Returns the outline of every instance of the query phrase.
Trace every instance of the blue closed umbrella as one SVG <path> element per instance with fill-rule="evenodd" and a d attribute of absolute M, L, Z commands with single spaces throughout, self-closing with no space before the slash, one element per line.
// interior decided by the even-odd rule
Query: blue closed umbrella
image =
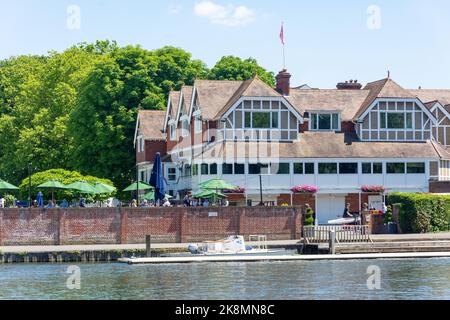
<path fill-rule="evenodd" d="M 163 173 L 161 157 L 160 153 L 156 153 L 155 159 L 151 176 L 149 184 L 155 188 L 155 202 L 159 200 L 163 200 L 165 197 L 165 190 Z"/>
<path fill-rule="evenodd" d="M 44 203 L 43 194 L 42 192 L 38 192 L 36 200 L 38 205 L 38 207 L 42 208 L 44 207 Z"/>

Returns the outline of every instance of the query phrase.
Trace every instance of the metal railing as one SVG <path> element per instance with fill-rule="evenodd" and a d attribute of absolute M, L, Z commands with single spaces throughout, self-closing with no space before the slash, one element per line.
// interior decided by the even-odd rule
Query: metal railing
<path fill-rule="evenodd" d="M 329 243 L 330 239 L 330 232 L 334 231 L 336 235 L 336 239 L 337 243 L 352 243 L 371 242 L 369 231 L 369 226 L 363 225 L 343 225 L 338 226 L 328 225 L 322 226 L 307 226 L 303 227 L 303 237 L 306 243 Z"/>

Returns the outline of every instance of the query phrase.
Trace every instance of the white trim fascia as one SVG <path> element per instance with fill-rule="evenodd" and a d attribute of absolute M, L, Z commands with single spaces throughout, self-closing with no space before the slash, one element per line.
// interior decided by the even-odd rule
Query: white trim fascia
<path fill-rule="evenodd" d="M 169 95 L 167 105 L 165 118 L 164 125 L 164 132 L 167 133 L 168 118 L 169 118 L 171 103 L 171 98 L 169 93 Z"/>
<path fill-rule="evenodd" d="M 363 120 L 372 110 L 378 102 L 410 102 L 417 103 L 424 113 L 428 115 L 429 118 L 435 122 L 438 120 L 434 117 L 434 116 L 422 102 L 420 99 L 416 98 L 405 98 L 407 99 L 399 98 L 376 98 L 360 117 L 358 117 L 357 122 L 361 123 Z M 381 111 L 383 110 L 379 110 L 377 111 Z"/>
<path fill-rule="evenodd" d="M 138 135 L 138 131 L 140 122 L 139 112 L 138 111 L 138 115 L 137 117 L 135 130 L 134 139 L 134 147 L 136 150 L 136 144 Z"/>
<path fill-rule="evenodd" d="M 195 84 L 196 83 L 194 83 L 190 105 L 188 112 L 189 118 L 189 124 L 191 124 L 192 115 L 193 113 L 193 109 L 195 98 L 197 94 L 197 88 Z"/>
<path fill-rule="evenodd" d="M 176 121 L 177 125 L 179 122 L 180 116 L 180 112 L 182 103 L 184 100 L 184 96 L 182 90 L 180 90 L 180 95 L 179 102 L 177 110 Z"/>
<path fill-rule="evenodd" d="M 282 97 L 241 97 L 238 101 L 233 104 L 223 115 L 219 117 L 219 121 L 221 119 L 227 118 L 231 112 L 235 111 L 235 110 L 239 105 L 241 103 L 244 101 L 250 101 L 254 100 L 261 101 L 271 101 L 271 102 L 275 101 L 283 103 L 286 108 L 295 115 L 298 120 L 302 125 L 304 123 L 304 119 L 302 115 L 292 106 L 286 98 Z"/>
<path fill-rule="evenodd" d="M 433 112 L 437 109 L 435 108 L 439 108 L 439 110 L 441 110 L 450 120 L 450 114 L 440 102 L 436 102 L 436 103 L 431 110 L 431 112 Z"/>

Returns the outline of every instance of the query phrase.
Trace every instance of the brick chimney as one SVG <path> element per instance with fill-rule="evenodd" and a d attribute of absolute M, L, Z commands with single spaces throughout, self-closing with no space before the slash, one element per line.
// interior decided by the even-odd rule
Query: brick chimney
<path fill-rule="evenodd" d="M 276 90 L 281 94 L 285 96 L 289 96 L 290 90 L 290 82 L 291 74 L 286 71 L 288 70 L 284 69 L 276 76 Z"/>
<path fill-rule="evenodd" d="M 361 90 L 362 86 L 357 80 L 349 80 L 351 81 L 341 82 L 337 84 L 337 89 L 342 90 Z"/>

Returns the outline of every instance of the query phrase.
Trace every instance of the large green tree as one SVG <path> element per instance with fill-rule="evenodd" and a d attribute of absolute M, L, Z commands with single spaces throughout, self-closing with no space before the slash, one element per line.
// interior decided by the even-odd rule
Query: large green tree
<path fill-rule="evenodd" d="M 206 73 L 206 69 L 203 63 L 192 59 L 190 54 L 180 49 L 167 47 L 151 52 L 136 46 L 129 46 L 119 49 L 95 65 L 89 76 L 85 79 L 80 89 L 77 106 L 70 115 L 69 131 L 76 144 L 72 154 L 70 163 L 78 170 L 99 176 L 110 177 L 121 186 L 125 185 L 134 173 L 133 167 L 135 162 L 134 155 L 133 140 L 137 113 L 138 109 L 155 110 L 161 110 L 165 108 L 167 96 L 170 90 L 179 89 L 184 84 L 192 84 L 196 78 L 203 77 Z"/>
<path fill-rule="evenodd" d="M 258 63 L 256 59 L 250 58 L 244 60 L 238 57 L 232 56 L 225 56 L 208 72 L 208 78 L 212 80 L 247 80 L 252 78 L 256 73 L 260 79 L 265 82 L 272 87 L 276 86 L 275 85 L 274 73 L 268 71 L 262 67 Z"/>
<path fill-rule="evenodd" d="M 115 41 L 98 41 L 92 44 L 84 43 L 72 47 L 60 53 L 52 51 L 43 56 L 20 56 L 0 61 L 0 177 L 17 184 L 28 175 L 28 166 L 31 162 L 34 172 L 55 168 L 63 168 L 79 171 L 84 174 L 113 179 L 115 184 L 121 189 L 134 175 L 135 152 L 132 145 L 138 109 L 164 109 L 170 90 L 180 90 L 183 85 L 192 85 L 196 79 L 243 80 L 251 78 L 255 73 L 270 86 L 274 83 L 273 74 L 260 67 L 254 59 L 243 60 L 236 57 L 223 57 L 211 71 L 201 61 L 192 59 L 191 54 L 179 48 L 169 47 L 149 51 L 137 46 L 119 47 Z"/>
<path fill-rule="evenodd" d="M 75 46 L 61 53 L 52 52 L 46 57 L 25 57 L 13 58 L 4 62 L 0 68 L 1 80 L 0 96 L 3 103 L 0 107 L 0 140 L 1 149 L 0 154 L 0 172 L 17 182 L 22 177 L 26 175 L 28 164 L 32 163 L 35 169 L 40 170 L 55 167 L 65 167 L 74 147 L 71 138 L 67 133 L 67 122 L 69 114 L 76 107 L 78 92 L 82 81 L 86 78 L 94 64 L 100 59 L 100 54 L 93 52 L 82 46 Z"/>

